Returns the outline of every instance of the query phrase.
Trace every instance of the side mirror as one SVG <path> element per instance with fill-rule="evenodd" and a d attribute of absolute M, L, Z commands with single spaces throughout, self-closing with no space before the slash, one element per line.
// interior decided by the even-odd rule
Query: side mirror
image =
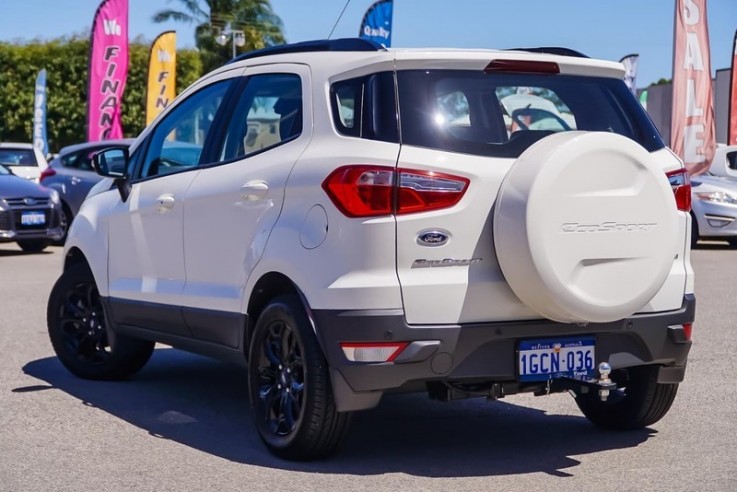
<path fill-rule="evenodd" d="M 93 167 L 98 174 L 105 177 L 114 178 L 125 178 L 129 156 L 127 148 L 109 148 L 98 152 L 93 157 Z"/>
<path fill-rule="evenodd" d="M 130 185 L 126 175 L 129 159 L 129 153 L 127 148 L 118 147 L 105 149 L 97 153 L 93 156 L 92 163 L 94 170 L 101 176 L 115 179 L 114 183 L 121 195 L 121 199 L 125 202 L 130 194 Z"/>

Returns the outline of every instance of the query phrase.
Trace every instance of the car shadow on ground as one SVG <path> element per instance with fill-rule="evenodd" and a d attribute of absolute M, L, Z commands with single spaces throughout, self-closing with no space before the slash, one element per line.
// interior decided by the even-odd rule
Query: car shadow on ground
<path fill-rule="evenodd" d="M 5 257 L 22 256 L 45 255 L 53 254 L 53 251 L 46 250 L 39 252 L 26 252 L 19 249 L 18 250 L 4 249 L 0 249 L 0 258 Z"/>
<path fill-rule="evenodd" d="M 246 387 L 246 371 L 242 368 L 171 349 L 157 349 L 149 364 L 133 379 L 122 382 L 94 382 L 75 378 L 53 357 L 30 362 L 23 368 L 25 373 L 51 385 L 36 384 L 13 389 L 14 396 L 45 390 L 58 389 L 80 400 L 81 404 L 98 408 L 147 431 L 153 438 L 168 439 L 225 459 L 259 466 L 316 473 L 370 475 L 397 472 L 426 477 L 490 476 L 542 472 L 557 476 L 571 476 L 570 469 L 580 463 L 574 456 L 616 449 L 634 448 L 656 433 L 652 430 L 619 433 L 599 430 L 582 417 L 553 415 L 501 401 L 465 400 L 448 403 L 430 401 L 424 394 L 385 396 L 378 408 L 355 414 L 348 437 L 337 455 L 325 461 L 304 463 L 282 461 L 270 455 L 260 441 L 251 420 Z"/>

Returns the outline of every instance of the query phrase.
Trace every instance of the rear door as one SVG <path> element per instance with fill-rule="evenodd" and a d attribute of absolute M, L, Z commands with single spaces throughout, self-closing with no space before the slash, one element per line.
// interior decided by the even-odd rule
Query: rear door
<path fill-rule="evenodd" d="M 281 211 L 285 184 L 294 164 L 306 147 L 311 137 L 312 116 L 310 72 L 308 66 L 295 64 L 273 64 L 262 66 L 250 67 L 245 71 L 246 81 L 239 89 L 239 96 L 233 104 L 232 116 L 222 130 L 220 144 L 214 146 L 213 164 L 202 167 L 186 193 L 184 211 L 184 253 L 187 279 L 183 294 L 187 322 L 196 337 L 234 346 L 238 343 L 239 316 L 243 292 L 248 276 L 260 258 L 270 233 Z"/>

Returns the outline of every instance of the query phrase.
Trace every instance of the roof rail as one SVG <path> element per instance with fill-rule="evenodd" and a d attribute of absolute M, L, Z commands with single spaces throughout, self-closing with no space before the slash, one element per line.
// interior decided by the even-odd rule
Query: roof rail
<path fill-rule="evenodd" d="M 359 52 L 380 51 L 386 51 L 386 48 L 375 42 L 359 38 L 339 38 L 341 39 L 308 41 L 289 44 L 278 45 L 252 51 L 238 56 L 229 61 L 229 63 L 265 56 L 281 54 L 287 54 L 305 52 L 344 52 L 355 51 Z"/>
<path fill-rule="evenodd" d="M 535 53 L 553 54 L 554 55 L 575 57 L 582 58 L 589 58 L 588 56 L 578 51 L 572 49 L 561 47 L 537 47 L 535 48 L 514 48 L 509 51 L 523 51 Z"/>

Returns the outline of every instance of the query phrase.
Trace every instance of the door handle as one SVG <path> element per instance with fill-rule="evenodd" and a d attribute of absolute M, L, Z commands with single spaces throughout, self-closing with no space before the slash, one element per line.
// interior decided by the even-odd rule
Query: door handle
<path fill-rule="evenodd" d="M 156 208 L 157 212 L 162 213 L 166 212 L 174 207 L 176 200 L 173 194 L 165 194 L 157 197 L 157 204 Z"/>
<path fill-rule="evenodd" d="M 262 199 L 267 196 L 269 189 L 268 185 L 266 182 L 259 180 L 249 182 L 242 186 L 241 190 L 244 198 L 249 201 L 256 201 Z"/>

